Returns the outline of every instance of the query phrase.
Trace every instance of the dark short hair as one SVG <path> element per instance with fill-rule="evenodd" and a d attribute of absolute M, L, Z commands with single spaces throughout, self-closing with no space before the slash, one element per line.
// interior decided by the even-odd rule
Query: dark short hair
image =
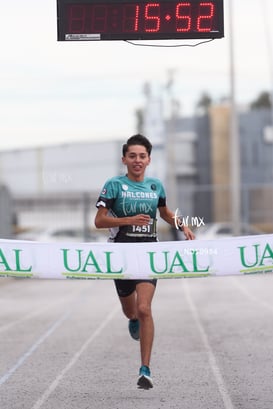
<path fill-rule="evenodd" d="M 136 135 L 131 136 L 123 146 L 122 149 L 123 156 L 125 156 L 128 150 L 128 147 L 134 145 L 141 145 L 145 147 L 149 156 L 151 155 L 152 147 L 152 145 L 148 139 L 144 136 L 140 134 L 136 134 Z"/>

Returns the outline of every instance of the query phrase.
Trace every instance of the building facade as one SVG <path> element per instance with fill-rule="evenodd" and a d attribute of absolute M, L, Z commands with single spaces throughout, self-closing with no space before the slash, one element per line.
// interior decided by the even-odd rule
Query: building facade
<path fill-rule="evenodd" d="M 187 216 L 201 217 L 205 222 L 220 221 L 229 221 L 231 212 L 231 158 L 232 154 L 230 140 L 230 109 L 227 105 L 211 107 L 207 112 L 189 118 L 177 117 L 165 122 L 165 130 L 161 135 L 161 139 L 151 140 L 154 145 L 149 173 L 162 179 L 166 187 L 168 203 L 173 210 L 179 209 L 180 213 Z M 8 188 L 14 198 L 18 212 L 31 210 L 33 219 L 33 209 L 41 206 L 45 209 L 62 202 L 62 208 L 70 207 L 78 207 L 80 213 L 85 209 L 90 209 L 91 214 L 95 212 L 94 203 L 105 180 L 114 175 L 121 174 L 125 171 L 121 161 L 123 139 L 114 141 L 109 141 L 77 143 L 21 150 L 16 150 L 0 152 L 0 183 Z M 244 222 L 257 225 L 267 231 L 272 231 L 273 201 L 273 139 L 270 134 L 271 114 L 269 110 L 247 111 L 239 114 L 241 210 L 241 217 Z M 90 214 L 82 219 L 90 219 Z"/>

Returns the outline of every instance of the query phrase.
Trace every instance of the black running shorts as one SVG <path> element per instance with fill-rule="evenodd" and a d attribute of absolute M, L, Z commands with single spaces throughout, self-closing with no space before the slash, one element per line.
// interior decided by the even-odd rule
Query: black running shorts
<path fill-rule="evenodd" d="M 117 292 L 119 297 L 126 297 L 132 294 L 136 289 L 137 284 L 141 283 L 142 282 L 146 282 L 150 283 L 156 287 L 157 281 L 156 279 L 135 279 L 137 280 L 131 279 L 130 280 L 124 279 L 118 279 L 114 280 Z M 124 237 L 113 240 L 116 242 L 156 242 L 157 238 L 150 238 L 145 237 L 141 238 L 133 238 L 129 237 L 123 238 Z"/>
<path fill-rule="evenodd" d="M 129 280 L 125 279 L 117 279 L 115 280 L 114 280 L 117 292 L 119 297 L 126 297 L 132 294 L 136 289 L 137 284 L 144 282 L 150 283 L 156 287 L 157 281 L 156 279 L 147 280 L 143 279 L 136 280 L 132 279 Z"/>

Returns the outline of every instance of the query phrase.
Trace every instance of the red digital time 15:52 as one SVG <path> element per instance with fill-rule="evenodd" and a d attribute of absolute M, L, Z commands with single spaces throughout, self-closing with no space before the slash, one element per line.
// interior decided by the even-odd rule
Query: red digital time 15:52
<path fill-rule="evenodd" d="M 58 40 L 113 40 L 126 39 L 130 40 L 198 38 L 219 38 L 224 36 L 223 21 L 223 0 L 191 0 L 179 1 L 165 0 L 157 1 L 103 0 L 57 0 L 58 22 Z"/>

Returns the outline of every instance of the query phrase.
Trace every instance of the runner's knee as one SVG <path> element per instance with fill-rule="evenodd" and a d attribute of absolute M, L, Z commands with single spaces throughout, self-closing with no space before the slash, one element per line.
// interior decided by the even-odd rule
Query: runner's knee
<path fill-rule="evenodd" d="M 140 319 L 144 319 L 150 317 L 152 312 L 151 311 L 151 305 L 147 303 L 140 303 L 138 306 L 138 318 Z"/>

